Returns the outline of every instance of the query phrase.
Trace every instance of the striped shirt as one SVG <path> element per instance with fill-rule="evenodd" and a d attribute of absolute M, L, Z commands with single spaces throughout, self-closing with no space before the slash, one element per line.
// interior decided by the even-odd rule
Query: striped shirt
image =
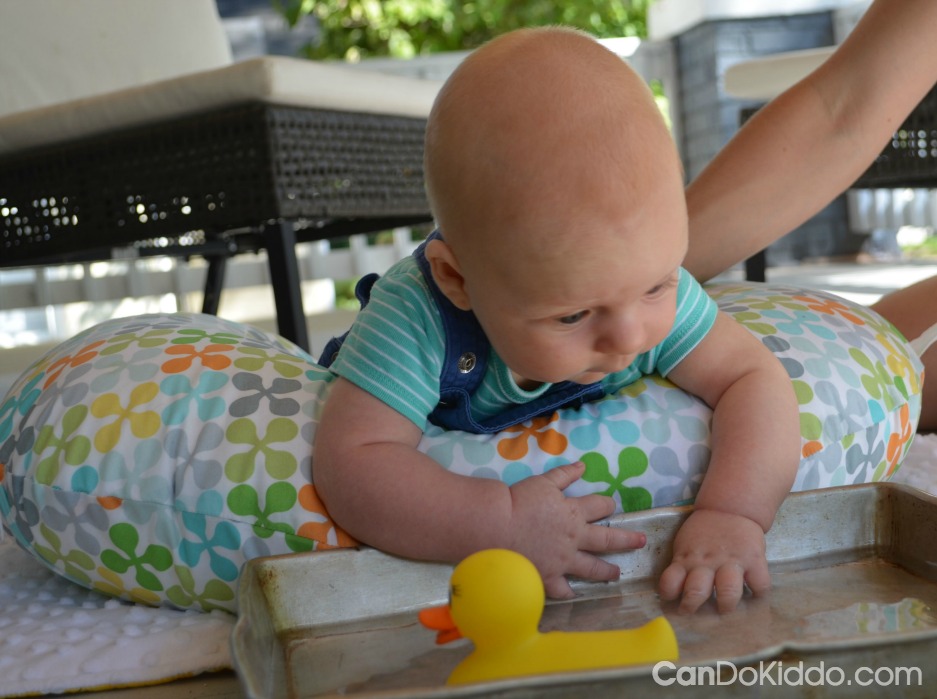
<path fill-rule="evenodd" d="M 414 258 L 409 257 L 394 265 L 372 288 L 370 301 L 357 317 L 331 370 L 374 396 L 412 421 L 422 430 L 426 430 L 429 414 L 436 408 L 440 393 L 440 378 L 445 351 L 445 340 L 442 322 L 430 289 Z M 646 375 L 655 372 L 665 376 L 694 349 L 713 326 L 717 313 L 716 304 L 689 273 L 681 268 L 678 283 L 676 320 L 670 333 L 661 344 L 638 356 L 628 368 L 605 377 L 602 382 L 607 394 L 613 393 Z M 549 390 L 551 384 L 544 384 L 531 391 L 518 387 L 508 368 L 492 347 L 481 384 L 471 399 L 472 416 L 480 422 L 501 413 L 517 404 L 529 402 Z"/>

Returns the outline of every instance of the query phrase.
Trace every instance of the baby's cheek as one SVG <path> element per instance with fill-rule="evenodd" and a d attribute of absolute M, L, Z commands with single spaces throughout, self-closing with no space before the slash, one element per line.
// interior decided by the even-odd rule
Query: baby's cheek
<path fill-rule="evenodd" d="M 666 314 L 659 322 L 656 322 L 652 332 L 649 333 L 649 345 L 645 351 L 649 350 L 654 347 L 662 343 L 668 336 L 675 322 L 675 314 L 667 316 Z"/>

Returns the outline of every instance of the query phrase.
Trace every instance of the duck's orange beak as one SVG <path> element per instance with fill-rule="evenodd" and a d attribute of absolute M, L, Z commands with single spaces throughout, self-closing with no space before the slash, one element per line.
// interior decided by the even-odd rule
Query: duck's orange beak
<path fill-rule="evenodd" d="M 434 607 L 421 610 L 418 614 L 418 618 L 421 624 L 425 627 L 432 630 L 438 631 L 436 643 L 441 645 L 462 638 L 461 634 L 453 621 L 448 604 L 442 606 Z"/>

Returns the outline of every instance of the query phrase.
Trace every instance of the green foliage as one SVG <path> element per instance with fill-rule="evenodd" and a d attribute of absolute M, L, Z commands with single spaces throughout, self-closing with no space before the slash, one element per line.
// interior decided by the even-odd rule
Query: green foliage
<path fill-rule="evenodd" d="M 576 0 L 560 3 L 550 0 L 532 0 L 526 3 L 507 0 L 476 0 L 458 3 L 440 0 L 270 0 L 292 26 L 308 14 L 315 17 L 321 29 L 321 40 L 317 46 L 308 45 L 304 51 L 309 58 L 339 58 L 354 61 L 364 57 L 389 56 L 404 58 L 444 51 L 468 50 L 475 48 L 496 35 L 522 27 L 561 24 L 581 28 L 600 38 L 627 36 L 646 36 L 646 13 L 650 0 Z"/>
<path fill-rule="evenodd" d="M 915 258 L 933 258 L 937 257 L 937 235 L 931 234 L 918 244 L 902 246 L 902 250 L 910 257 Z"/>

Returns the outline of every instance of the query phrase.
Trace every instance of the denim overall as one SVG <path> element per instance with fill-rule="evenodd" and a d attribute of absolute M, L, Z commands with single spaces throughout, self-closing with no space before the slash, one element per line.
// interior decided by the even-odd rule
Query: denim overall
<path fill-rule="evenodd" d="M 562 407 L 576 407 L 604 396 L 606 391 L 600 382 L 585 385 L 566 381 L 552 385 L 544 394 L 528 403 L 519 404 L 480 422 L 472 417 L 469 397 L 476 391 L 484 376 L 491 346 L 473 312 L 459 309 L 445 296 L 435 283 L 425 256 L 425 246 L 430 240 L 442 238 L 435 230 L 414 253 L 419 267 L 431 291 L 442 321 L 446 345 L 440 380 L 440 400 L 428 419 L 432 423 L 449 430 L 459 430 L 479 434 L 494 433 L 537 416 L 548 414 Z M 318 363 L 326 368 L 333 362 L 348 333 L 328 342 Z M 377 274 L 369 274 L 361 279 L 356 287 L 355 293 L 363 308 L 368 302 L 372 285 L 379 279 Z"/>

